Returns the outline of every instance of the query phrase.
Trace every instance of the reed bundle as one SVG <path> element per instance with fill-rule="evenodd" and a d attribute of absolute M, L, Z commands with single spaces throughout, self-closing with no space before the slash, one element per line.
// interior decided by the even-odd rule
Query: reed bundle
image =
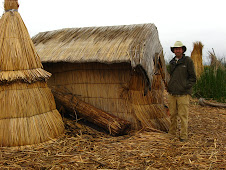
<path fill-rule="evenodd" d="M 223 70 L 225 70 L 225 68 L 222 63 L 222 62 L 218 60 L 214 51 L 214 50 L 213 48 L 211 53 L 211 51 L 208 51 L 209 55 L 209 57 L 211 61 L 210 65 L 214 68 L 215 72 L 217 72 L 215 71 L 219 68 Z"/>
<path fill-rule="evenodd" d="M 18 0 L 5 0 L 4 7 L 4 8 L 6 11 L 9 10 L 14 9 L 18 9 L 19 7 Z"/>
<path fill-rule="evenodd" d="M 1 61 L 0 70 L 0 100 L 1 98 L 0 107 L 0 147 L 5 146 L 16 146 L 36 144 L 50 140 L 60 135 L 65 130 L 61 116 L 57 110 L 53 96 L 50 90 L 47 86 L 46 80 L 52 75 L 43 69 L 42 70 L 42 65 L 27 30 L 19 13 L 15 10 L 7 11 L 13 9 L 18 9 L 18 0 L 5 0 L 5 12 L 0 21 L 0 63 Z"/>
<path fill-rule="evenodd" d="M 66 109 L 73 113 L 76 109 L 77 114 L 81 117 L 103 128 L 109 132 L 109 134 L 116 136 L 119 135 L 125 134 L 127 133 L 130 127 L 130 122 L 121 119 L 104 111 L 93 106 L 85 102 L 84 102 L 74 95 L 68 92 L 68 90 L 60 88 L 52 87 L 52 92 L 57 102 L 64 106 Z"/>
<path fill-rule="evenodd" d="M 193 45 L 193 50 L 191 54 L 191 57 L 194 63 L 196 74 L 197 77 L 199 78 L 204 70 L 204 67 L 202 61 L 202 54 L 203 44 L 200 42 L 194 42 Z"/>

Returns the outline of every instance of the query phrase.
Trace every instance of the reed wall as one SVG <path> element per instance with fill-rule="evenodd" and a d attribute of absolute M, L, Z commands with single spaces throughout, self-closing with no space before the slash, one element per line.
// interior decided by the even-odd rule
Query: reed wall
<path fill-rule="evenodd" d="M 158 129 L 165 129 L 157 126 L 158 122 L 154 119 L 165 118 L 165 111 L 163 107 L 163 85 L 158 76 L 154 76 L 153 81 L 152 90 L 144 97 L 144 89 L 145 87 L 144 78 L 142 74 L 133 69 L 129 63 L 119 63 L 111 64 L 91 63 L 45 63 L 43 65 L 46 70 L 52 73 L 52 76 L 48 82 L 50 86 L 59 86 L 67 89 L 82 100 L 92 105 L 109 113 L 131 122 L 134 129 L 138 129 L 149 124 L 150 127 L 158 127 Z M 154 114 L 153 112 L 160 112 Z M 155 106 L 150 106 L 154 104 Z M 153 122 L 151 126 L 151 121 Z"/>

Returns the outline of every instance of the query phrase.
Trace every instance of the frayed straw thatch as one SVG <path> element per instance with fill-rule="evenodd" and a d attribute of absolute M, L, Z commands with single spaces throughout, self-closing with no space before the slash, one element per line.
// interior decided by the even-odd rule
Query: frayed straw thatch
<path fill-rule="evenodd" d="M 137 72 L 136 72 L 132 75 L 129 83 L 127 100 L 129 100 L 132 106 L 132 113 L 133 111 L 137 118 L 141 123 L 142 127 L 146 127 L 158 129 L 164 131 L 168 131 L 169 129 L 170 121 L 163 104 L 163 96 L 164 86 L 161 80 L 161 79 L 160 75 L 157 75 L 153 76 L 153 82 L 152 84 L 151 91 L 148 91 L 146 95 L 144 97 L 144 93 L 145 85 L 144 80 L 141 74 L 138 70 Z"/>
<path fill-rule="evenodd" d="M 37 68 L 35 69 L 27 70 L 9 71 L 1 71 L 0 74 L 0 84 L 7 82 L 12 82 L 20 80 L 22 82 L 32 83 L 38 81 L 46 81 L 51 75 L 52 74 L 46 71 L 41 68 Z"/>
<path fill-rule="evenodd" d="M 5 11 L 6 11 L 0 20 L 0 63 L 1 61 L 0 70 L 0 100 L 1 98 L 0 107 L 0 147 L 5 146 L 16 146 L 36 144 L 50 140 L 62 134 L 64 127 L 61 116 L 57 110 L 53 96 L 50 90 L 47 86 L 46 80 L 52 75 L 43 69 L 39 57 L 36 52 L 25 25 L 24 24 L 19 13 L 14 9 L 18 9 L 18 0 L 5 0 Z"/>
<path fill-rule="evenodd" d="M 197 77 L 199 78 L 204 70 L 204 67 L 202 61 L 202 54 L 203 44 L 200 42 L 194 42 L 193 45 L 193 50 L 191 54 L 191 57 L 194 63 L 196 74 Z"/>
<path fill-rule="evenodd" d="M 131 63 L 132 67 L 140 65 L 145 69 L 150 80 L 152 80 L 152 76 L 154 73 L 154 64 L 153 60 L 156 53 L 160 54 L 162 50 L 162 47 L 159 40 L 157 28 L 154 24 L 139 24 L 135 25 L 110 26 L 100 27 L 73 28 L 69 28 L 53 31 L 43 32 L 36 35 L 32 39 L 36 47 L 37 51 L 40 56 L 43 63 L 50 62 L 65 62 L 78 63 L 97 62 L 109 64 L 114 63 L 119 63 L 126 62 Z"/>
<path fill-rule="evenodd" d="M 209 57 L 211 61 L 210 65 L 213 66 L 213 67 L 215 71 L 219 68 L 223 70 L 225 69 L 225 68 L 221 62 L 221 61 L 218 60 L 215 53 L 214 49 L 213 48 L 211 53 L 211 51 L 208 51 L 209 55 Z"/>

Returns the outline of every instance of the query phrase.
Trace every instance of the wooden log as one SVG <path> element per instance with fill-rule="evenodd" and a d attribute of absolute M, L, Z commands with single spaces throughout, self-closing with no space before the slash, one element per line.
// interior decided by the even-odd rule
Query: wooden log
<path fill-rule="evenodd" d="M 221 107 L 226 108 L 226 104 L 224 103 L 215 103 L 208 101 L 204 100 L 206 99 L 200 98 L 199 100 L 199 104 L 202 106 L 208 106 L 217 107 Z"/>
<path fill-rule="evenodd" d="M 72 112 L 77 111 L 79 116 L 103 128 L 108 131 L 111 135 L 115 136 L 124 134 L 128 131 L 131 126 L 131 123 L 125 120 L 119 118 L 106 112 L 91 105 L 79 99 L 73 94 L 64 89 L 61 88 L 51 87 L 51 89 L 56 101 L 58 102 L 68 110 Z"/>

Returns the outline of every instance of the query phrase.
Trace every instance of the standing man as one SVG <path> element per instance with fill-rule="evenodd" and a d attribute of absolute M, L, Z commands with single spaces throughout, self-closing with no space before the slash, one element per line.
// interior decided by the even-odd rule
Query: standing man
<path fill-rule="evenodd" d="M 171 49 L 171 50 L 175 55 L 175 56 L 170 62 L 170 80 L 168 84 L 169 99 L 168 97 L 170 115 L 171 123 L 169 130 L 169 134 L 173 135 L 174 136 L 176 135 L 177 125 L 177 117 L 179 117 L 181 121 L 180 137 L 179 138 L 181 142 L 183 142 L 187 140 L 188 136 L 188 111 L 189 99 L 192 92 L 192 86 L 195 84 L 196 80 L 196 76 L 193 62 L 191 58 L 187 56 L 183 55 L 186 50 L 186 46 L 185 46 L 181 43 L 183 42 L 177 41 Z"/>

